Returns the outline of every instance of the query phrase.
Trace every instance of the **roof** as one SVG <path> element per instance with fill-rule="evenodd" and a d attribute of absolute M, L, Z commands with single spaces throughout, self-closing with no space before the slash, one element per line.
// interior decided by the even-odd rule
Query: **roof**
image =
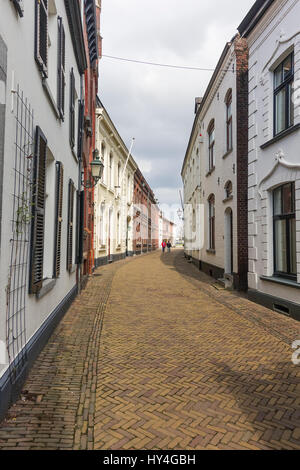
<path fill-rule="evenodd" d="M 242 37 L 247 37 L 263 16 L 269 8 L 276 0 L 257 0 L 254 4 L 241 23 L 237 28 Z"/>
<path fill-rule="evenodd" d="M 96 102 L 97 108 L 103 108 L 103 111 L 104 109 L 108 121 L 110 126 L 112 127 L 114 131 L 121 143 L 123 147 L 123 149 L 127 155 L 129 151 L 128 149 L 115 126 L 110 116 L 105 107 L 98 96 L 97 95 Z M 130 160 L 132 165 L 137 168 L 138 167 L 136 163 L 131 154 L 130 155 Z"/>

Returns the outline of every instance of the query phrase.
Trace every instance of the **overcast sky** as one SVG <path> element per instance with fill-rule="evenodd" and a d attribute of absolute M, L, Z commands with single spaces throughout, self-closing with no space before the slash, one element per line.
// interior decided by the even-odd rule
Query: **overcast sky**
<path fill-rule="evenodd" d="M 100 64 L 99 94 L 102 101 L 128 148 L 132 137 L 135 137 L 135 145 L 132 153 L 147 180 L 162 204 L 179 204 L 179 189 L 182 185 L 180 173 L 194 118 L 194 100 L 196 96 L 203 96 L 212 72 L 179 70 L 118 61 L 102 57 Z M 212 0 L 208 1 L 196 0 L 102 0 L 101 33 L 103 37 L 103 54 L 138 60 L 195 67 L 214 68 L 226 43 L 234 36 L 237 27 L 253 4 L 255 0 Z"/>

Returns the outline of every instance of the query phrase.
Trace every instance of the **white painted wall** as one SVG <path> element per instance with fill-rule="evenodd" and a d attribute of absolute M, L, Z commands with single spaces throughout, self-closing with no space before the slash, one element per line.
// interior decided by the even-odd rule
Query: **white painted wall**
<path fill-rule="evenodd" d="M 248 195 L 249 203 L 249 288 L 298 303 L 300 302 L 300 290 L 271 283 L 261 280 L 261 276 L 272 276 L 274 263 L 273 258 L 273 235 L 271 190 L 277 185 L 291 181 L 296 181 L 296 198 L 298 282 L 300 284 L 300 161 L 299 150 L 300 134 L 299 130 L 263 149 L 260 146 L 273 138 L 273 71 L 277 64 L 293 49 L 295 61 L 295 79 L 294 98 L 299 94 L 300 86 L 300 4 L 299 0 L 282 0 L 275 2 L 252 32 L 248 38 L 250 54 L 249 59 L 249 187 Z M 296 98 L 294 112 L 294 124 L 300 124 L 300 101 Z M 279 165 L 275 169 L 277 154 L 281 154 L 292 168 L 287 168 L 283 165 Z"/>
<path fill-rule="evenodd" d="M 231 71 L 236 64 L 233 44 L 225 57 L 220 71 L 208 96 L 201 112 L 197 119 L 182 175 L 184 186 L 185 220 L 185 248 L 187 253 L 197 259 L 221 268 L 225 268 L 226 254 L 224 249 L 225 241 L 225 211 L 230 207 L 233 212 L 233 244 L 234 248 L 233 265 L 233 271 L 237 272 L 237 258 L 236 253 L 237 249 L 236 184 L 236 152 L 236 75 Z M 228 89 L 232 90 L 233 151 L 224 158 L 223 157 L 226 153 L 226 110 L 225 99 Z M 215 215 L 216 233 L 215 242 L 216 248 L 215 253 L 209 253 L 208 220 L 208 198 L 211 194 L 215 194 Z M 208 136 L 207 129 L 212 119 L 215 119 L 215 170 L 209 175 L 207 174 L 209 169 Z M 233 186 L 233 199 L 225 203 L 225 185 L 227 181 L 231 181 Z M 193 228 L 191 237 L 189 232 Z M 191 205 L 190 210 L 186 205 Z M 192 242 L 188 243 L 188 237 Z"/>
<path fill-rule="evenodd" d="M 26 335 L 28 341 L 56 307 L 76 284 L 76 273 L 70 274 L 66 269 L 67 231 L 68 184 L 70 177 L 77 188 L 78 172 L 78 165 L 69 143 L 69 73 L 73 66 L 77 91 L 79 95 L 80 76 L 78 72 L 63 0 L 56 0 L 51 3 L 56 5 L 57 12 L 63 19 L 66 37 L 66 77 L 65 100 L 65 121 L 61 122 L 55 115 L 43 88 L 40 73 L 34 59 L 34 2 L 24 2 L 24 18 L 19 18 L 11 2 L 4 2 L 1 7 L 0 24 L 1 34 L 8 48 L 8 62 L 6 100 L 7 104 L 6 113 L 5 146 L 3 218 L 7 223 L 2 223 L 2 238 L 0 258 L 0 341 L 5 340 L 6 292 L 8 281 L 11 247 L 12 227 L 10 222 L 12 215 L 13 162 L 15 151 L 15 135 L 16 131 L 15 118 L 16 108 L 11 106 L 13 95 L 12 90 L 19 85 L 29 103 L 34 110 L 34 125 L 39 125 L 48 140 L 49 170 L 47 178 L 46 226 L 44 276 L 51 276 L 53 265 L 54 219 L 54 170 L 55 162 L 52 158 L 64 164 L 63 223 L 62 227 L 61 270 L 60 277 L 51 291 L 40 299 L 33 295 L 26 295 Z M 56 100 L 56 76 L 57 64 L 55 59 L 57 35 L 57 23 L 54 16 L 50 22 L 49 39 L 51 46 L 49 50 L 49 87 Z M 73 244 L 75 245 L 75 230 Z M 76 218 L 76 205 L 74 215 Z"/>
<path fill-rule="evenodd" d="M 136 169 L 136 164 L 131 156 L 123 173 L 128 154 L 128 150 L 122 141 L 107 112 L 104 108 L 97 108 L 96 137 L 96 145 L 101 155 L 101 149 L 105 148 L 103 157 L 104 169 L 104 175 L 103 180 L 98 183 L 95 189 L 95 258 L 103 258 L 109 255 L 109 237 L 110 239 L 110 255 L 116 255 L 125 253 L 126 249 L 127 226 L 128 228 L 128 252 L 133 251 L 133 203 L 134 173 Z M 110 155 L 113 155 L 112 175 L 110 168 Z M 120 165 L 119 179 L 121 187 L 117 189 L 118 183 L 118 165 Z M 119 234 L 118 231 L 118 214 L 120 214 L 119 227 Z"/>

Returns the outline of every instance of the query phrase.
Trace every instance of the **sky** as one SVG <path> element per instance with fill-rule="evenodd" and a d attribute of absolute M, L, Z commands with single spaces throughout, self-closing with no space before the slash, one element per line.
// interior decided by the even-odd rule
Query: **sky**
<path fill-rule="evenodd" d="M 195 97 L 203 95 L 213 72 L 180 70 L 114 60 L 103 57 L 100 62 L 99 93 L 100 98 L 128 148 L 134 136 L 135 142 L 132 152 L 133 156 L 162 206 L 180 205 L 179 190 L 182 186 L 181 170 L 194 119 L 194 111 Z M 212 0 L 208 1 L 196 0 L 102 0 L 101 33 L 103 40 L 102 54 L 144 61 L 192 67 L 211 68 L 215 67 L 226 43 L 236 34 L 238 26 L 253 4 L 255 0 Z"/>

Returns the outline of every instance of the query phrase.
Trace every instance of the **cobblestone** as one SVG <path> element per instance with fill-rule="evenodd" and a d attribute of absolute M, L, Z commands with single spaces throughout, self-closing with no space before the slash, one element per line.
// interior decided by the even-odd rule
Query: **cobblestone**
<path fill-rule="evenodd" d="M 300 337 L 299 323 L 248 301 L 245 297 L 232 292 L 215 289 L 213 281 L 184 260 L 182 250 L 168 254 L 154 253 L 99 268 L 96 276 L 90 279 L 85 290 L 77 298 L 54 333 L 29 374 L 22 396 L 35 397 L 31 400 L 20 400 L 10 409 L 6 419 L 0 426 L 0 449 L 149 449 L 153 450 L 164 449 L 300 449 L 300 368 L 291 364 L 292 342 Z"/>

